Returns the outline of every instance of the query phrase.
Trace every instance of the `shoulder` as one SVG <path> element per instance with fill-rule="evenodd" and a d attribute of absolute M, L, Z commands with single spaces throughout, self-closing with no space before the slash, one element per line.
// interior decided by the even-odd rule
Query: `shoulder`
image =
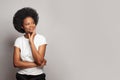
<path fill-rule="evenodd" d="M 21 36 L 19 37 L 17 37 L 14 43 L 14 47 L 15 46 L 19 48 L 21 48 L 21 44 L 22 40 L 23 37 Z"/>
<path fill-rule="evenodd" d="M 43 39 L 45 39 L 45 36 L 41 34 L 38 34 L 37 32 L 36 37 L 36 38 Z"/>
<path fill-rule="evenodd" d="M 23 36 L 20 36 L 16 38 L 15 41 L 21 41 L 23 38 Z"/>
<path fill-rule="evenodd" d="M 46 44 L 47 44 L 47 42 L 45 36 L 41 34 L 36 34 L 35 38 L 35 42 L 39 44 L 39 45 Z"/>

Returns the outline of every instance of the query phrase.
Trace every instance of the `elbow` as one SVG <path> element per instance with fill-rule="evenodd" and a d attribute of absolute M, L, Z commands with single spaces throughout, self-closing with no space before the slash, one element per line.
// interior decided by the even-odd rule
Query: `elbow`
<path fill-rule="evenodd" d="M 14 68 L 17 68 L 17 65 L 15 64 L 13 64 Z"/>
<path fill-rule="evenodd" d="M 35 63 L 40 66 L 42 63 L 44 59 L 45 58 L 39 58 L 37 59 L 36 59 Z"/>
<path fill-rule="evenodd" d="M 13 65 L 16 69 L 18 66 L 19 66 L 17 62 L 14 62 Z"/>
<path fill-rule="evenodd" d="M 41 64 L 41 62 L 39 61 L 35 63 L 40 66 Z"/>
<path fill-rule="evenodd" d="M 37 63 L 36 64 L 40 66 L 42 63 L 40 60 L 35 62 Z"/>

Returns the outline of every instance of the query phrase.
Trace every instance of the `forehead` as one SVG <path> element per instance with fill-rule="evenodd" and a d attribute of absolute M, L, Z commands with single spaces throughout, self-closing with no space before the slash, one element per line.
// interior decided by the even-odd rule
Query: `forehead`
<path fill-rule="evenodd" d="M 22 21 L 25 22 L 30 22 L 35 20 L 31 17 L 27 17 Z"/>

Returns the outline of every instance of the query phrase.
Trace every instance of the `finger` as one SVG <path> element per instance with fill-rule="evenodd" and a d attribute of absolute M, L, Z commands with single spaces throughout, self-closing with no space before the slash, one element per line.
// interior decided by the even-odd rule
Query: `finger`
<path fill-rule="evenodd" d="M 34 31 L 36 30 L 34 30 L 31 35 L 32 36 L 34 36 L 36 32 Z"/>
<path fill-rule="evenodd" d="M 30 33 L 28 33 L 28 37 L 30 38 Z"/>
<path fill-rule="evenodd" d="M 44 61 L 44 65 L 46 65 L 46 61 Z"/>
<path fill-rule="evenodd" d="M 36 29 L 35 28 L 33 32 L 36 33 Z"/>
<path fill-rule="evenodd" d="M 34 29 L 33 33 L 35 36 L 36 32 L 36 29 Z"/>
<path fill-rule="evenodd" d="M 44 64 L 41 64 L 41 67 L 44 67 Z"/>
<path fill-rule="evenodd" d="M 42 63 L 43 66 L 47 64 L 46 63 L 44 60 Z"/>
<path fill-rule="evenodd" d="M 37 35 L 36 34 L 36 32 L 34 30 L 33 36 Z"/>

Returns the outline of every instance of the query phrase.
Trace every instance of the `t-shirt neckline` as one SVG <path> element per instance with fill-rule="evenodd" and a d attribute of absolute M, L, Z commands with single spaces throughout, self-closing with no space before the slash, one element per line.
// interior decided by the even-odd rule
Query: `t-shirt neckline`
<path fill-rule="evenodd" d="M 28 40 L 30 39 L 26 38 L 23 34 L 24 39 Z M 35 36 L 36 38 L 37 33 Z"/>

